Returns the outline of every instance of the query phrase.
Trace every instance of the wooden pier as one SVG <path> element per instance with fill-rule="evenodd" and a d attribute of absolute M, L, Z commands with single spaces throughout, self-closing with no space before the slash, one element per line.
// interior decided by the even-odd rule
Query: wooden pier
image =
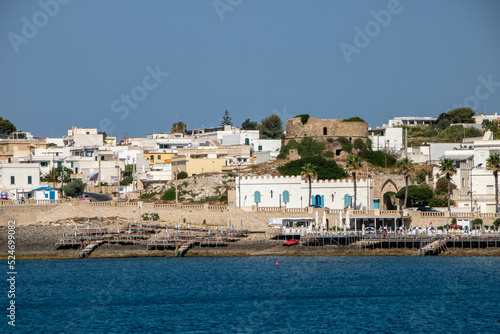
<path fill-rule="evenodd" d="M 439 239 L 427 244 L 419 249 L 418 254 L 421 256 L 429 256 L 438 255 L 442 252 L 446 252 L 448 249 L 446 245 L 446 239 Z"/>
<path fill-rule="evenodd" d="M 92 243 L 86 246 L 81 252 L 76 255 L 77 258 L 85 258 L 89 257 L 92 252 L 104 243 L 104 241 L 97 241 L 96 243 Z"/>

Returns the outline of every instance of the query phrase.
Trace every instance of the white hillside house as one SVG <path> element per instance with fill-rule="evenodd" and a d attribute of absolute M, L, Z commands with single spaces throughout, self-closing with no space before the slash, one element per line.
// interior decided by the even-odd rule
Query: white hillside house
<path fill-rule="evenodd" d="M 265 176 L 263 177 L 241 177 L 241 188 L 240 190 L 238 178 L 236 181 L 236 205 L 248 210 L 255 206 L 268 207 L 304 208 L 309 205 L 309 184 L 299 176 L 289 176 L 279 177 Z M 311 205 L 322 208 L 323 207 L 333 209 L 342 209 L 353 206 L 354 187 L 352 180 L 348 179 L 340 180 L 320 180 L 312 182 L 312 188 Z M 373 209 L 373 184 L 371 179 L 357 181 L 357 192 L 356 209 Z"/>

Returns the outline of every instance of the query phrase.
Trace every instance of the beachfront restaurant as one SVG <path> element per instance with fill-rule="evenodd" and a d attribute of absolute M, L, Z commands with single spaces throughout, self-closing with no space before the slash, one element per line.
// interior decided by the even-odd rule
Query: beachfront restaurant
<path fill-rule="evenodd" d="M 342 218 L 342 217 L 337 218 L 336 221 L 340 218 L 342 222 L 338 227 L 345 226 L 342 224 L 347 224 L 350 228 L 351 231 L 362 231 L 364 227 L 364 229 L 372 229 L 376 231 L 382 228 L 385 228 L 394 231 L 401 227 L 406 229 L 410 228 L 411 220 L 410 216 L 396 215 L 390 216 L 359 216 L 351 217 L 347 216 Z"/>

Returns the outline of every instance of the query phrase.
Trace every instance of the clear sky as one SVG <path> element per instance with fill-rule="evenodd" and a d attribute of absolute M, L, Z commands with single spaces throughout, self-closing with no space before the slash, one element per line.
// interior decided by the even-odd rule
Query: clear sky
<path fill-rule="evenodd" d="M 172 122 L 183 121 L 190 128 L 218 126 L 226 108 L 237 126 L 248 118 L 257 122 L 275 112 L 285 119 L 304 113 L 321 118 L 345 118 L 359 116 L 376 128 L 396 116 L 436 116 L 466 103 L 477 111 L 500 112 L 500 0 L 385 1 L 277 0 L 138 1 L 126 0 L 49 0 L 33 1 L 1 0 L 0 6 L 0 116 L 11 120 L 19 129 L 32 132 L 36 136 L 63 136 L 72 125 L 80 127 L 95 127 L 117 136 L 142 136 L 154 132 L 169 132 Z"/>

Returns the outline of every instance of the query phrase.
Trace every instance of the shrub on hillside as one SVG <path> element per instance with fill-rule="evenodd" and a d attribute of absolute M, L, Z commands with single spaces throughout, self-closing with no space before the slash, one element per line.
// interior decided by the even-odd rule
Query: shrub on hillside
<path fill-rule="evenodd" d="M 315 167 L 318 179 L 339 179 L 347 177 L 348 175 L 343 168 L 339 167 L 336 162 L 331 160 L 327 160 L 321 157 L 317 156 L 312 157 L 304 158 L 298 160 L 292 161 L 284 165 L 277 168 L 279 172 L 283 175 L 301 175 L 301 168 L 307 164 L 307 163 L 311 163 Z"/>
<path fill-rule="evenodd" d="M 397 160 L 391 155 L 385 153 L 381 151 L 374 151 L 364 150 L 358 153 L 358 157 L 368 162 L 373 165 L 375 165 L 381 167 L 385 167 L 387 162 L 387 167 L 392 167 L 396 164 Z"/>

